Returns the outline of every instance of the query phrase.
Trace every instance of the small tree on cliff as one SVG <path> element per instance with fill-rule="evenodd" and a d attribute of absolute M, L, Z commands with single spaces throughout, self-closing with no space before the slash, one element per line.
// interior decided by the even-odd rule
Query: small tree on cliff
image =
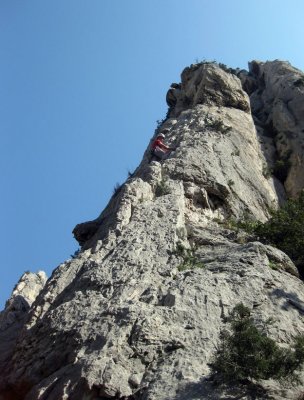
<path fill-rule="evenodd" d="M 211 367 L 214 372 L 220 374 L 224 382 L 238 381 L 246 379 L 276 379 L 287 378 L 292 381 L 298 379 L 295 371 L 301 367 L 304 361 L 304 336 L 300 336 L 295 339 L 291 349 L 284 349 L 279 347 L 274 340 L 268 337 L 265 332 L 261 332 L 255 325 L 253 320 L 250 315 L 250 310 L 242 304 L 238 304 L 233 310 L 228 320 L 231 325 L 231 332 L 227 331 L 223 331 L 221 335 L 221 342 Z"/>
<path fill-rule="evenodd" d="M 304 192 L 302 192 L 298 199 L 289 199 L 281 209 L 271 211 L 271 218 L 266 222 L 262 224 L 260 223 L 255 227 L 254 231 L 260 240 L 271 244 L 283 251 L 292 259 L 298 268 L 302 277 L 304 277 Z"/>

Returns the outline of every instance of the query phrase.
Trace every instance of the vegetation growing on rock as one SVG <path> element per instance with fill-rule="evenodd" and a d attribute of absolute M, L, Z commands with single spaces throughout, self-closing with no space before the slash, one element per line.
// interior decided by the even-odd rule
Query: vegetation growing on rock
<path fill-rule="evenodd" d="M 224 134 L 229 132 L 232 128 L 228 126 L 225 125 L 221 119 L 213 119 L 213 120 L 208 116 L 210 115 L 206 115 L 204 119 L 205 127 L 218 131 Z"/>
<path fill-rule="evenodd" d="M 247 216 L 240 220 L 236 220 L 231 218 L 226 220 L 224 224 L 228 229 L 237 230 L 242 229 L 256 237 L 256 239 L 264 243 L 272 245 L 284 252 L 291 258 L 297 267 L 303 279 L 304 273 L 304 192 L 302 192 L 298 199 L 290 199 L 280 208 L 276 210 L 274 209 L 270 210 L 271 216 L 269 220 L 264 223 L 258 221 Z"/>
<path fill-rule="evenodd" d="M 158 197 L 165 195 L 170 194 L 170 189 L 166 181 L 166 179 L 162 179 L 162 180 L 158 182 L 155 188 L 155 196 Z"/>
<path fill-rule="evenodd" d="M 303 191 L 298 199 L 289 199 L 281 209 L 271 211 L 271 217 L 267 222 L 252 224 L 251 228 L 261 241 L 274 245 L 287 254 L 294 262 L 298 268 L 301 275 L 304 276 L 304 193 Z"/>
<path fill-rule="evenodd" d="M 181 271 L 197 268 L 204 268 L 205 266 L 195 255 L 193 249 L 188 249 L 184 247 L 181 243 L 178 243 L 175 252 L 175 254 L 183 259 L 183 262 L 178 266 L 178 270 Z"/>
<path fill-rule="evenodd" d="M 291 381 L 297 381 L 298 377 L 296 372 L 302 365 L 304 361 L 304 336 L 300 336 L 296 337 L 291 349 L 280 348 L 275 341 L 267 336 L 266 332 L 261 330 L 256 327 L 249 309 L 241 303 L 235 306 L 228 320 L 231 325 L 231 332 L 226 330 L 222 332 L 220 345 L 217 351 L 212 367 L 213 371 L 220 374 L 224 382 L 238 381 L 246 379 L 277 379 L 286 378 Z"/>

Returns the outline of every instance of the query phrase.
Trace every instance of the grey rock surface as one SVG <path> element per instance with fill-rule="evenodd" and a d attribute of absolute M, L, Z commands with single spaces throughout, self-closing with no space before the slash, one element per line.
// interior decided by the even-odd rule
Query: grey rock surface
<path fill-rule="evenodd" d="M 18 336 L 27 318 L 30 308 L 45 284 L 47 279 L 46 275 L 42 270 L 37 273 L 25 272 L 16 285 L 9 299 L 6 303 L 5 308 L 0 314 L 0 364 L 4 369 L 8 362 L 9 362 L 15 347 Z"/>
<path fill-rule="evenodd" d="M 252 111 L 254 118 L 259 130 L 262 131 L 262 138 L 263 148 L 268 157 L 268 162 L 275 175 L 283 182 L 288 196 L 296 197 L 304 186 L 303 164 L 304 156 L 304 108 L 303 104 L 304 96 L 304 76 L 303 72 L 293 67 L 287 62 L 277 60 L 273 62 L 264 62 L 252 61 L 249 65 L 249 75 L 244 74 L 240 77 L 245 88 L 247 81 L 255 82 L 255 90 L 250 92 L 250 96 Z"/>
<path fill-rule="evenodd" d="M 22 320 L 8 359 L 4 362 L 0 359 L 0 399 L 50 400 L 67 399 L 75 400 L 134 399 L 140 400 L 251 399 L 253 394 L 245 388 L 234 387 L 224 388 L 216 386 L 210 378 L 210 366 L 220 339 L 220 332 L 226 325 L 226 318 L 235 305 L 242 302 L 250 308 L 257 324 L 263 325 L 270 317 L 274 321 L 267 333 L 282 346 L 287 346 L 297 334 L 304 334 L 304 287 L 291 260 L 279 250 L 252 240 L 247 236 L 224 227 L 228 219 L 250 217 L 265 221 L 269 216 L 269 208 L 277 206 L 285 200 L 287 183 L 265 175 L 264 167 L 275 152 L 266 153 L 261 140 L 266 138 L 265 129 L 255 126 L 257 112 L 252 116 L 250 109 L 259 86 L 259 69 L 250 75 L 241 72 L 239 78 L 213 64 L 193 65 L 183 71 L 181 84 L 172 84 L 166 99 L 170 107 L 167 118 L 157 132 L 167 129 L 166 142 L 176 148 L 164 162 L 150 161 L 149 147 L 136 171 L 113 196 L 106 208 L 96 220 L 77 225 L 73 233 L 83 248 L 79 255 L 59 266 L 53 273 Z M 254 398 L 295 399 L 304 386 L 284 387 L 279 382 L 267 381 L 261 383 L 267 393 Z M 180 248 L 189 249 L 193 257 L 192 265 L 185 265 Z M 303 188 L 296 176 L 294 187 Z M 273 67 L 280 79 L 282 70 Z M 262 68 L 271 70 L 272 62 Z M 274 110 L 269 106 L 269 116 Z"/>

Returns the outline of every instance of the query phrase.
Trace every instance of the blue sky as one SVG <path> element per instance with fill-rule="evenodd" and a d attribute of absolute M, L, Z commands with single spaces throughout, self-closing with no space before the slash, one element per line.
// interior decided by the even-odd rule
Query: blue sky
<path fill-rule="evenodd" d="M 253 59 L 268 60 L 279 59 L 288 60 L 299 69 L 304 70 L 303 36 L 304 1 L 298 0 L 186 0 L 0 0 L 0 161 L 1 173 L 0 242 L 1 250 L 0 304 L 2 308 L 14 285 L 24 271 L 45 270 L 49 276 L 53 269 L 71 255 L 78 247 L 71 233 L 75 224 L 96 218 L 107 203 L 117 182 L 122 183 L 139 162 L 156 126 L 156 120 L 164 118 L 167 110 L 165 96 L 171 82 L 177 82 L 184 67 L 202 59 L 218 60 L 232 67 L 247 68 L 247 62 Z"/>

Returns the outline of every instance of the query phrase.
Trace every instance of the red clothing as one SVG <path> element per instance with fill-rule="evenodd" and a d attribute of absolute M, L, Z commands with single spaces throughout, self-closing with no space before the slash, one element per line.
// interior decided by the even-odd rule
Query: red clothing
<path fill-rule="evenodd" d="M 168 149 L 168 148 L 162 141 L 162 139 L 158 138 L 153 142 L 152 147 L 152 149 L 155 150 L 157 146 L 158 148 L 159 146 L 159 148 L 167 151 Z"/>

